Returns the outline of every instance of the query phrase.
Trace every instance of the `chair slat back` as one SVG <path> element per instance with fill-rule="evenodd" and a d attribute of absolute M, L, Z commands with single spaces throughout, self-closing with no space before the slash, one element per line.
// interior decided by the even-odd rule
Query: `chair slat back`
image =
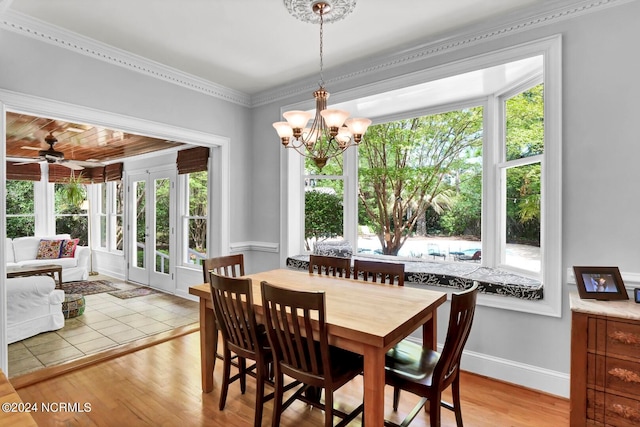
<path fill-rule="evenodd" d="M 214 312 L 221 332 L 231 351 L 241 356 L 255 354 L 257 343 L 257 324 L 253 307 L 252 286 L 251 279 L 227 277 L 214 273 L 210 273 L 210 285 Z"/>
<path fill-rule="evenodd" d="M 373 261 L 357 259 L 354 262 L 354 278 L 366 281 L 385 283 L 392 285 L 404 286 L 404 263 L 396 263 Z"/>
<path fill-rule="evenodd" d="M 229 277 L 239 277 L 245 275 L 244 266 L 244 258 L 243 254 L 233 254 L 235 255 L 230 255 L 204 259 L 202 264 L 203 268 L 204 282 L 209 283 L 209 272 L 212 271 L 217 274 Z"/>
<path fill-rule="evenodd" d="M 433 374 L 433 383 L 439 382 L 446 388 L 456 375 L 450 375 L 459 369 L 461 356 L 472 326 L 475 311 L 478 289 L 478 284 L 474 283 L 472 287 L 460 293 L 452 295 L 448 330 L 443 349 Z"/>
<path fill-rule="evenodd" d="M 316 272 L 321 275 L 330 275 L 340 277 L 350 278 L 351 268 L 351 258 L 346 258 L 329 256 L 315 255 L 310 255 L 309 268 L 309 273 L 312 274 Z"/>
<path fill-rule="evenodd" d="M 329 350 L 325 316 L 325 292 L 299 291 L 281 288 L 262 281 L 261 286 L 265 321 L 275 359 L 280 361 L 284 374 L 288 375 L 295 372 L 295 377 L 307 384 L 321 386 L 330 374 L 330 369 L 325 370 L 323 366 L 329 366 Z M 314 341 L 314 327 L 317 323 L 318 331 Z"/>

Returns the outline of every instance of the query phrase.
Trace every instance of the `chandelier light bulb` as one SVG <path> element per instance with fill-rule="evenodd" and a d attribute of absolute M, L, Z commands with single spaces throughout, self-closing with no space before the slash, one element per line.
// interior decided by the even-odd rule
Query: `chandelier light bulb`
<path fill-rule="evenodd" d="M 341 128 L 345 121 L 349 117 L 349 113 L 347 111 L 335 109 L 326 109 L 319 112 L 323 118 L 325 123 L 330 129 L 330 134 L 335 137 L 338 133 L 339 128 Z"/>
<path fill-rule="evenodd" d="M 288 146 L 290 139 L 293 135 L 293 130 L 288 122 L 276 122 L 272 124 L 281 140 L 283 145 Z"/>
<path fill-rule="evenodd" d="M 306 127 L 307 124 L 311 118 L 312 114 L 305 111 L 294 110 L 283 113 L 283 116 L 287 121 L 293 130 L 294 136 L 298 137 L 297 133 Z"/>

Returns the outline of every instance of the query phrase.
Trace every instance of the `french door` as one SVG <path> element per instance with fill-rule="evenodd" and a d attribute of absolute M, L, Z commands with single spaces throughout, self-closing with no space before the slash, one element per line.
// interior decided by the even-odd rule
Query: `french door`
<path fill-rule="evenodd" d="M 175 293 L 174 265 L 175 261 L 174 251 L 175 245 L 175 222 L 173 205 L 175 205 L 175 184 L 176 176 L 175 171 L 168 171 L 148 171 L 130 174 L 128 180 L 129 215 L 128 226 L 128 280 L 168 292 Z"/>

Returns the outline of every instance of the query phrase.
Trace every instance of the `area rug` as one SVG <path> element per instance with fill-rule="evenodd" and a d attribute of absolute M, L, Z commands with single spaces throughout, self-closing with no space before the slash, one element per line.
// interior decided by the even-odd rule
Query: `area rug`
<path fill-rule="evenodd" d="M 155 290 L 147 287 L 139 287 L 125 290 L 121 290 L 110 292 L 108 294 L 121 299 L 126 299 L 149 295 L 159 293 Z"/>
<path fill-rule="evenodd" d="M 89 295 L 107 292 L 116 291 L 119 289 L 113 285 L 112 287 L 112 282 L 105 280 L 96 280 L 94 281 L 82 281 L 66 282 L 61 285 L 61 289 L 64 290 L 65 294 L 76 294 Z"/>

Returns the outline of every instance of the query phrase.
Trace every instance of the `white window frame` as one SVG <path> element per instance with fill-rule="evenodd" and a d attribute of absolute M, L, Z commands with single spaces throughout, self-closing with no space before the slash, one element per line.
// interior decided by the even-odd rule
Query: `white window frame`
<path fill-rule="evenodd" d="M 207 249 L 205 256 L 210 256 L 210 216 L 193 216 L 189 214 L 189 181 L 188 176 L 191 174 L 178 174 L 178 193 L 179 213 L 181 220 L 180 235 L 181 247 L 180 260 L 179 265 L 186 268 L 197 270 L 202 270 L 201 265 L 190 263 L 188 259 L 189 249 L 189 219 L 206 219 L 207 223 L 207 237 L 206 241 Z M 211 174 L 207 173 L 208 177 L 207 184 L 207 191 L 210 195 L 211 181 Z M 208 198 L 207 213 L 211 212 L 211 198 Z"/>
<path fill-rule="evenodd" d="M 557 35 L 524 44 L 415 73 L 363 88 L 358 88 L 332 96 L 342 101 L 381 93 L 380 87 L 391 88 L 407 87 L 414 84 L 490 67 L 535 56 L 543 56 L 544 66 L 544 111 L 545 137 L 541 183 L 542 198 L 541 203 L 541 280 L 544 286 L 544 299 L 532 301 L 495 295 L 481 294 L 477 303 L 485 306 L 556 317 L 562 317 L 562 276 L 561 181 L 562 152 L 561 147 L 562 70 L 561 61 L 561 36 Z M 484 101 L 483 197 L 482 216 L 483 257 L 485 265 L 496 266 L 500 264 L 496 256 L 500 239 L 500 220 L 488 220 L 500 205 L 500 176 L 497 165 L 501 163 L 499 144 L 501 122 L 498 118 L 499 109 L 494 95 Z M 304 223 L 303 206 L 303 180 L 299 178 L 304 174 L 303 157 L 293 150 L 282 150 L 281 203 L 283 213 L 281 227 L 283 247 L 281 265 L 285 265 L 287 256 L 303 253 L 302 247 Z M 357 162 L 348 158 L 350 152 L 356 150 L 346 150 L 344 159 L 345 195 L 353 192 L 353 200 L 345 199 L 345 237 L 351 241 L 357 241 L 356 221 L 353 212 L 357 215 L 356 180 L 352 179 Z M 307 102 L 282 107 L 282 111 L 293 109 L 310 109 Z M 380 118 L 373 118 L 374 123 L 381 122 Z M 439 290 L 448 290 L 441 287 L 434 287 Z"/>

